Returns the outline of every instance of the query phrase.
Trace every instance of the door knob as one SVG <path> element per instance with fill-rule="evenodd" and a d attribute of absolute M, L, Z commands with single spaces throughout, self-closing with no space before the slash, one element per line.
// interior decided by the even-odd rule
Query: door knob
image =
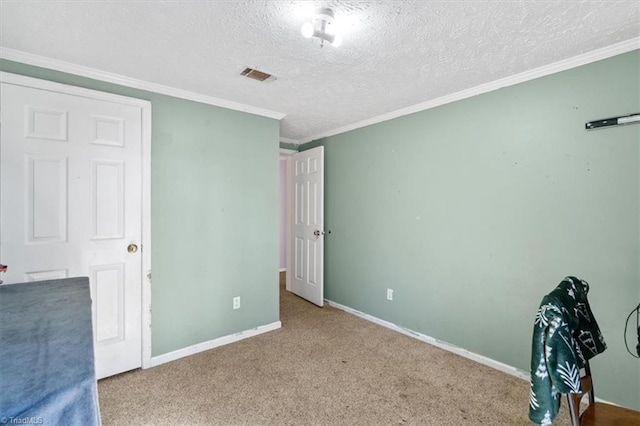
<path fill-rule="evenodd" d="M 135 244 L 129 244 L 127 248 L 127 250 L 129 253 L 133 253 L 137 252 L 138 248 L 139 247 Z"/>
<path fill-rule="evenodd" d="M 320 235 L 331 234 L 331 230 L 326 231 L 315 230 L 313 234 L 317 237 L 315 238 L 319 238 Z"/>

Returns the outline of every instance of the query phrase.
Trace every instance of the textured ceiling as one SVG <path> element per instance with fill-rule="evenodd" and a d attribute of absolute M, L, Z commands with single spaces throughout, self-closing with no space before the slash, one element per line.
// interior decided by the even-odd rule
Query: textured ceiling
<path fill-rule="evenodd" d="M 637 37 L 640 33 L 640 1 L 427 1 L 188 1 L 120 1 L 112 0 L 72 1 L 22 1 L 0 0 L 0 46 L 287 114 L 281 123 L 281 137 L 304 142 L 315 136 L 357 122 Z M 302 38 L 300 29 L 314 7 L 333 7 L 344 36 L 342 47 L 320 46 L 317 41 Z M 276 80 L 264 83 L 241 77 L 239 73 L 246 65 L 276 75 Z"/>

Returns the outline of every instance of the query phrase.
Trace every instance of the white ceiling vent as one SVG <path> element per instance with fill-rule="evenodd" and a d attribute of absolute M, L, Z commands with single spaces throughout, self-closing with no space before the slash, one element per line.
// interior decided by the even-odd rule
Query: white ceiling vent
<path fill-rule="evenodd" d="M 241 75 L 250 78 L 257 80 L 262 82 L 267 81 L 275 80 L 275 77 L 272 75 L 258 70 L 247 67 L 241 73 Z"/>

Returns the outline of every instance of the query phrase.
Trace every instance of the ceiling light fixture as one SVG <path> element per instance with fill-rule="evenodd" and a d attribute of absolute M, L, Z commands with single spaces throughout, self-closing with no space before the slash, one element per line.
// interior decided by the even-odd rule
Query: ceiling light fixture
<path fill-rule="evenodd" d="M 342 36 L 336 32 L 334 17 L 335 19 L 334 12 L 330 9 L 326 8 L 322 8 L 316 10 L 310 22 L 306 22 L 301 29 L 302 35 L 306 38 L 310 38 L 315 37 L 321 40 L 320 46 L 323 47 L 325 41 L 329 42 L 332 46 L 337 47 L 342 43 Z"/>

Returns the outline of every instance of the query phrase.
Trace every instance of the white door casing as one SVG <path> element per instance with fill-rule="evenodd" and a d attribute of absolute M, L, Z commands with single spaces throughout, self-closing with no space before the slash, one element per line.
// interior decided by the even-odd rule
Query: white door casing
<path fill-rule="evenodd" d="M 121 97 L 80 89 L 2 73 L 1 99 L 2 122 L 0 178 L 0 261 L 10 266 L 4 278 L 6 283 L 77 276 L 89 276 L 91 285 L 97 377 L 101 378 L 142 366 L 143 352 L 149 357 L 150 332 L 145 334 L 146 340 L 143 346 L 143 293 L 148 303 L 148 291 L 143 292 L 142 225 L 143 178 L 142 143 L 145 138 L 143 126 L 148 124 L 149 103 Z M 132 254 L 126 250 L 129 244 L 135 244 L 139 249 Z M 145 326 L 149 319 L 145 314 Z"/>
<path fill-rule="evenodd" d="M 324 243 L 324 147 L 321 146 L 292 155 L 293 188 L 292 215 L 291 264 L 288 268 L 291 272 L 291 291 L 303 298 L 321 307 L 324 301 L 323 275 Z"/>

